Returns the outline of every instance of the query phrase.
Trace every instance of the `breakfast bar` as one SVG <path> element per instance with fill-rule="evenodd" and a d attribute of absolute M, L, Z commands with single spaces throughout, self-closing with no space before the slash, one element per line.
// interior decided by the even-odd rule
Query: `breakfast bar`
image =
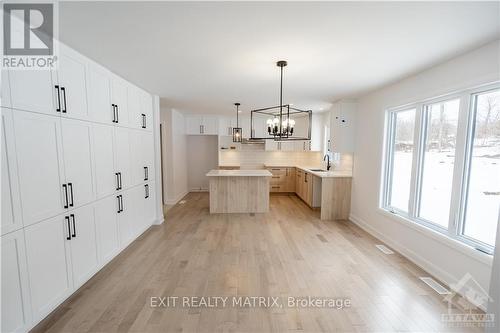
<path fill-rule="evenodd" d="M 205 175 L 209 177 L 210 213 L 264 213 L 269 211 L 269 184 L 272 174 L 267 170 L 212 170 Z"/>

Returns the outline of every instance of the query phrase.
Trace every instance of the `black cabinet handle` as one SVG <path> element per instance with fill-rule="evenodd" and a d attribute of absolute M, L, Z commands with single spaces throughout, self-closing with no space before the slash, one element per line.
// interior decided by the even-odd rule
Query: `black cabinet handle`
<path fill-rule="evenodd" d="M 73 232 L 72 237 L 75 238 L 76 238 L 76 231 L 75 216 L 74 214 L 70 214 L 70 216 L 72 220 L 73 228 Z"/>
<path fill-rule="evenodd" d="M 122 188 L 122 176 L 121 172 L 118 172 L 119 186 L 120 191 Z"/>
<path fill-rule="evenodd" d="M 66 239 L 69 240 L 71 240 L 71 234 L 70 225 L 70 221 L 69 216 L 65 216 L 65 219 L 67 223 L 68 231 L 68 235 Z"/>
<path fill-rule="evenodd" d="M 120 213 L 121 212 L 121 208 L 120 199 L 121 195 L 118 195 L 117 198 L 118 208 L 117 213 Z"/>
<path fill-rule="evenodd" d="M 112 112 L 113 118 L 112 122 L 115 123 L 116 123 L 116 117 L 115 104 L 111 104 L 112 106 Z"/>
<path fill-rule="evenodd" d="M 67 113 L 67 107 L 65 87 L 61 87 L 61 89 L 63 96 L 64 108 L 62 110 L 63 113 Z"/>
<path fill-rule="evenodd" d="M 145 197 L 146 199 L 149 198 L 149 186 L 147 183 L 145 186 L 144 184 L 145 190 Z"/>
<path fill-rule="evenodd" d="M 115 105 L 116 109 L 116 123 L 119 123 L 119 108 L 117 104 Z"/>
<path fill-rule="evenodd" d="M 69 204 L 70 207 L 73 207 L 74 205 L 73 189 L 73 187 L 72 183 L 68 183 L 68 187 L 70 190 L 70 196 L 71 202 Z"/>
<path fill-rule="evenodd" d="M 68 205 L 68 196 L 67 185 L 65 184 L 62 185 L 64 191 L 65 201 L 64 207 L 66 210 L 69 206 Z"/>
<path fill-rule="evenodd" d="M 124 196 L 120 195 L 120 199 L 121 209 L 120 209 L 122 213 L 124 210 L 123 201 L 123 197 Z"/>
<path fill-rule="evenodd" d="M 145 166 L 144 169 L 144 181 L 147 181 L 148 179 L 148 167 Z"/>
<path fill-rule="evenodd" d="M 57 93 L 58 107 L 56 108 L 56 112 L 61 112 L 61 105 L 60 90 L 59 85 L 55 85 L 56 93 Z"/>
<path fill-rule="evenodd" d="M 144 128 L 145 130 L 146 126 L 146 116 L 145 114 L 141 114 L 142 118 L 142 128 Z"/>
<path fill-rule="evenodd" d="M 115 173 L 116 179 L 116 190 L 119 190 L 120 189 L 119 184 L 119 173 L 117 172 Z"/>

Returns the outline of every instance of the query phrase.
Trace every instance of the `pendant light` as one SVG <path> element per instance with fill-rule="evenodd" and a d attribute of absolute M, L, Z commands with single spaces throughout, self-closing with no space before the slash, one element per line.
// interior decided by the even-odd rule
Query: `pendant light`
<path fill-rule="evenodd" d="M 233 142 L 242 142 L 242 128 L 239 127 L 239 109 L 240 103 L 234 103 L 234 104 L 236 107 L 237 118 L 236 119 L 236 127 L 233 128 Z"/>
<path fill-rule="evenodd" d="M 266 122 L 267 128 L 267 137 L 259 138 L 252 137 L 252 139 L 273 139 L 278 141 L 289 140 L 310 140 L 311 136 L 311 132 L 312 110 L 301 110 L 293 107 L 289 104 L 283 104 L 283 79 L 284 69 L 287 65 L 287 61 L 281 60 L 275 64 L 280 68 L 280 87 L 279 106 L 265 108 L 253 110 L 251 112 L 251 124 L 252 134 L 254 131 L 254 120 L 259 116 L 267 116 L 268 118 Z M 307 135 L 297 136 L 294 130 L 296 123 L 295 122 L 300 119 L 308 122 L 308 126 L 302 126 L 301 128 L 305 128 Z"/>

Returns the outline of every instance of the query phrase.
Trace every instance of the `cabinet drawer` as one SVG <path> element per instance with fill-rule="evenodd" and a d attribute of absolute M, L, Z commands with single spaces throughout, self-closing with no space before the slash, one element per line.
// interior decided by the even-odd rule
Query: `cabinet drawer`
<path fill-rule="evenodd" d="M 279 185 L 270 184 L 270 192 L 282 192 L 282 187 L 283 186 Z"/>
<path fill-rule="evenodd" d="M 266 170 L 270 171 L 273 175 L 286 175 L 287 173 L 287 168 L 280 168 L 276 167 L 278 168 L 269 168 Z"/>
<path fill-rule="evenodd" d="M 285 183 L 286 179 L 286 176 L 282 175 L 273 175 L 270 179 L 270 184 L 278 185 L 281 184 Z"/>

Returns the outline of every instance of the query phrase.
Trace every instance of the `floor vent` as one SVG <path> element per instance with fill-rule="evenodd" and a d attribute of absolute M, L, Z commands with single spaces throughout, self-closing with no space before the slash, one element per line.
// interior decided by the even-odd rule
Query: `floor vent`
<path fill-rule="evenodd" d="M 419 277 L 421 280 L 434 290 L 439 294 L 441 295 L 445 295 L 450 294 L 450 291 L 433 279 L 434 278 L 428 277 Z"/>
<path fill-rule="evenodd" d="M 186 200 L 182 200 L 178 203 L 182 205 L 186 203 Z"/>
<path fill-rule="evenodd" d="M 384 245 L 375 245 L 379 250 L 385 254 L 390 255 L 388 254 L 393 254 L 394 252 Z"/>

